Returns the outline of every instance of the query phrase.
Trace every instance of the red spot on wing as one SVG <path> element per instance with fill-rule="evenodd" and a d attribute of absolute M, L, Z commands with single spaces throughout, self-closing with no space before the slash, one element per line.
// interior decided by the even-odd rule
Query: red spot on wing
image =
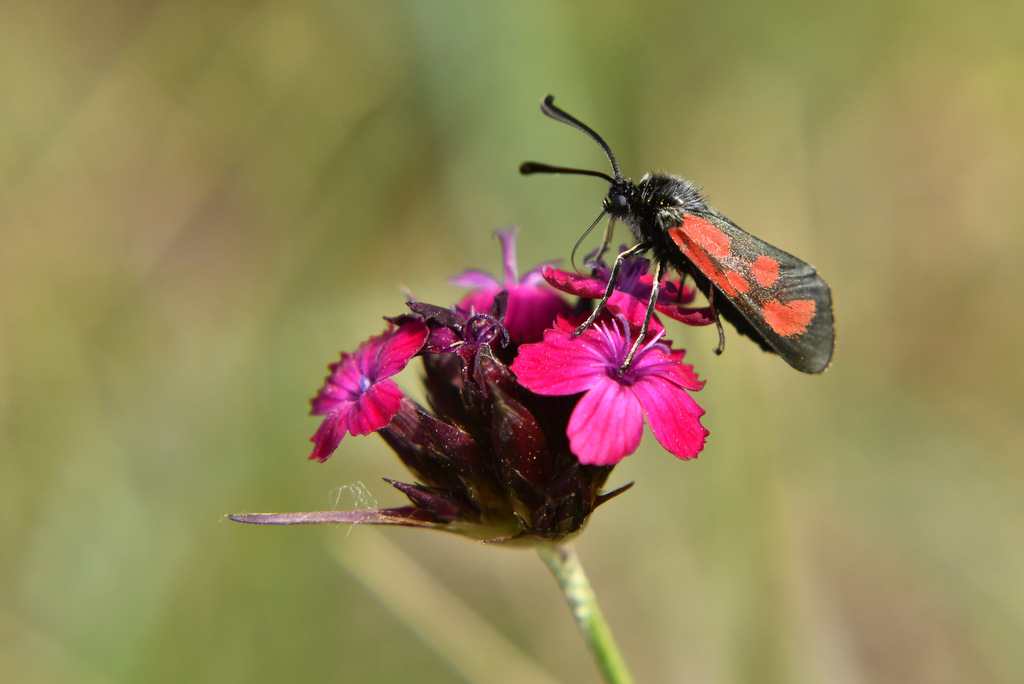
<path fill-rule="evenodd" d="M 731 238 L 712 223 L 688 213 L 684 218 L 681 226 L 670 228 L 669 235 L 696 267 L 729 297 L 736 297 L 738 288 L 745 292 L 750 286 L 737 274 L 725 274 L 713 259 L 723 260 L 731 254 Z M 734 284 L 732 275 L 737 276 L 741 282 Z"/>
<path fill-rule="evenodd" d="M 763 310 L 766 322 L 773 331 L 784 337 L 792 337 L 803 333 L 807 328 L 816 313 L 816 303 L 812 300 L 795 300 L 785 303 L 775 300 L 770 300 L 764 304 Z"/>
<path fill-rule="evenodd" d="M 731 271 L 725 274 L 728 281 L 734 288 L 737 292 L 745 293 L 749 291 L 749 285 L 745 278 L 739 273 Z"/>
<path fill-rule="evenodd" d="M 715 258 L 724 259 L 731 253 L 731 238 L 715 225 L 705 220 L 691 214 L 686 214 L 683 221 L 682 229 L 685 234 L 704 251 Z"/>
<path fill-rule="evenodd" d="M 763 287 L 771 287 L 778 280 L 779 264 L 776 260 L 770 257 L 762 255 L 755 260 L 751 265 L 751 270 L 759 285 Z"/>

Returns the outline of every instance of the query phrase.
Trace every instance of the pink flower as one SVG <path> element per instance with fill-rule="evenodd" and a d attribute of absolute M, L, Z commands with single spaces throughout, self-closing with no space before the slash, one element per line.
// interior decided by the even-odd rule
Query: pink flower
<path fill-rule="evenodd" d="M 370 339 L 361 345 L 354 354 L 342 353 L 340 361 L 330 366 L 331 374 L 318 394 L 312 401 L 312 415 L 327 415 L 312 440 L 316 445 L 310 458 L 324 462 L 334 452 L 346 434 L 363 435 L 379 430 L 387 425 L 398 410 L 404 395 L 390 377 L 401 371 L 422 347 L 427 338 L 428 330 L 426 323 L 420 318 L 408 318 L 396 329 L 392 323 L 382 335 Z"/>
<path fill-rule="evenodd" d="M 625 371 L 618 372 L 632 345 L 631 328 L 625 316 L 601 319 L 578 337 L 573 337 L 573 328 L 563 319 L 556 328 L 547 331 L 542 342 L 522 346 L 512 368 L 520 384 L 537 394 L 558 396 L 584 393 L 573 410 L 567 429 L 571 449 L 583 465 L 613 465 L 636 450 L 641 440 L 645 416 L 657 440 L 669 451 L 681 459 L 695 458 L 702 448 L 708 432 L 698 421 L 705 412 L 688 393 L 702 388 L 691 366 L 681 362 L 684 352 L 672 350 L 660 340 L 662 332 L 650 332 Z"/>
<path fill-rule="evenodd" d="M 516 246 L 516 229 L 494 231 L 501 243 L 503 258 L 503 281 L 499 281 L 489 274 L 478 270 L 470 270 L 450 280 L 451 284 L 474 289 L 457 304 L 458 308 L 467 313 L 491 313 L 495 296 L 503 290 L 508 292 L 508 303 L 502 323 L 514 342 L 518 343 L 539 341 L 556 316 L 569 314 L 569 306 L 560 295 L 545 284 L 539 267 L 519 277 L 517 273 Z"/>

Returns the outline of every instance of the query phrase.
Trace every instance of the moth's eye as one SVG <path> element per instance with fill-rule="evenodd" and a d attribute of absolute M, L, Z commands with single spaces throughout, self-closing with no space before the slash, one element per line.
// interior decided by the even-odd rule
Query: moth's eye
<path fill-rule="evenodd" d="M 609 199 L 611 203 L 611 207 L 613 211 L 619 210 L 619 211 L 627 209 L 628 203 L 627 197 L 623 193 L 614 191 L 609 194 Z"/>

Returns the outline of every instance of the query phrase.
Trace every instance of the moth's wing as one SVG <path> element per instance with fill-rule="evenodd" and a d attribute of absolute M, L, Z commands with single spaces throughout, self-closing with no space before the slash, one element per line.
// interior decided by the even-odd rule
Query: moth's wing
<path fill-rule="evenodd" d="M 830 288 L 809 264 L 751 235 L 714 210 L 684 214 L 681 225 L 667 228 L 669 236 L 691 265 L 690 269 L 701 288 L 715 287 L 714 303 L 719 312 L 742 333 L 748 335 L 764 348 L 775 352 L 794 368 L 806 373 L 820 373 L 830 364 L 834 346 L 834 326 Z"/>

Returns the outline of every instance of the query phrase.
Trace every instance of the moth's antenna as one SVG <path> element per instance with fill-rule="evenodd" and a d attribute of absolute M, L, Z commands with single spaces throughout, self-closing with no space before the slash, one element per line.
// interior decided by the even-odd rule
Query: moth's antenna
<path fill-rule="evenodd" d="M 610 161 L 614 173 L 614 177 L 602 172 L 590 170 L 556 166 L 531 161 L 522 163 L 519 170 L 521 174 L 526 175 L 537 173 L 561 173 L 593 176 L 605 180 L 614 185 L 624 180 L 612 151 L 604 140 L 588 126 L 554 105 L 554 95 L 549 95 L 541 102 L 541 109 L 544 114 L 556 120 L 567 124 L 583 132 L 601 147 Z M 574 269 L 578 269 L 575 264 L 575 256 L 584 239 L 588 236 L 604 216 L 608 213 L 606 208 L 583 234 L 576 243 L 571 254 L 570 262 Z M 612 224 L 610 224 L 598 256 L 599 259 L 608 246 Z"/>
<path fill-rule="evenodd" d="M 561 109 L 554 105 L 554 96 L 550 94 L 542 101 L 541 108 L 542 112 L 549 117 L 572 126 L 580 130 L 597 143 L 598 143 L 606 154 L 611 164 L 616 179 L 623 178 L 616 160 L 610 148 L 604 140 L 593 130 L 588 126 Z"/>
<path fill-rule="evenodd" d="M 574 270 L 579 271 L 575 264 L 575 255 L 582 242 L 590 233 L 607 213 L 606 211 L 602 211 L 599 215 L 586 231 L 583 233 L 574 246 L 571 255 L 570 262 Z"/>
<path fill-rule="evenodd" d="M 615 179 L 605 173 L 596 171 L 554 166 L 536 162 L 524 162 L 520 167 L 520 173 L 524 175 L 529 175 L 535 173 L 561 173 L 585 175 L 598 177 L 613 183 Z"/>

